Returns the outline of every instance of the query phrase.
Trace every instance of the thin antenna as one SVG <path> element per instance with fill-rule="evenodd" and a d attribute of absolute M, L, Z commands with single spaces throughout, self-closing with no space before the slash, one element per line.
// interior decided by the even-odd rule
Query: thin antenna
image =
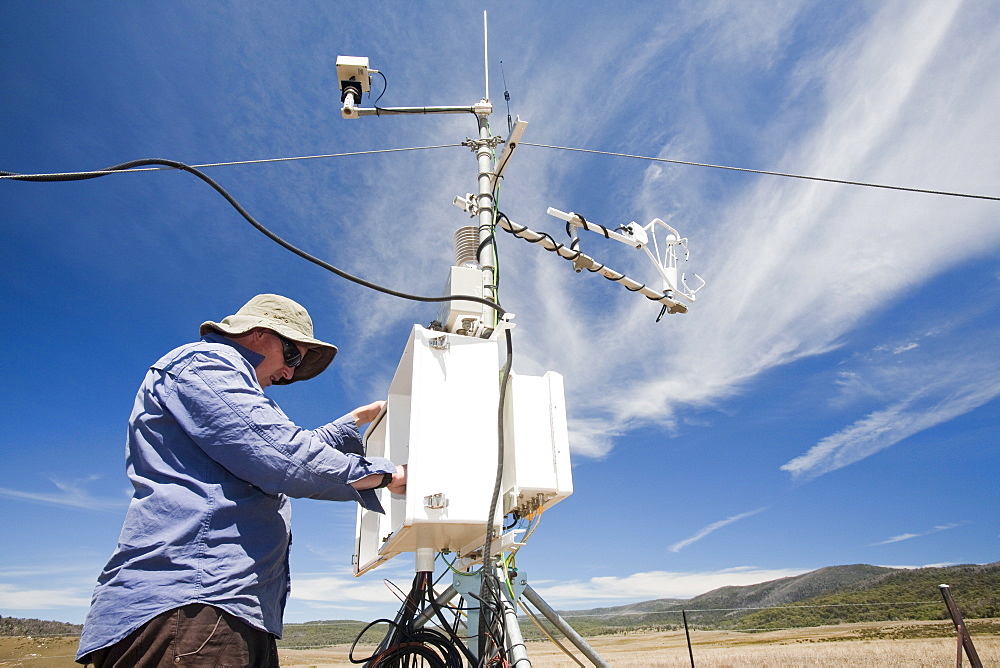
<path fill-rule="evenodd" d="M 503 83 L 504 85 L 504 97 L 507 107 L 508 133 L 512 132 L 513 128 L 513 125 L 510 112 L 510 94 L 506 82 L 502 59 L 500 62 Z"/>
<path fill-rule="evenodd" d="M 488 11 L 484 10 L 484 59 L 485 81 L 485 100 L 489 101 L 489 71 L 488 48 L 487 12 Z"/>

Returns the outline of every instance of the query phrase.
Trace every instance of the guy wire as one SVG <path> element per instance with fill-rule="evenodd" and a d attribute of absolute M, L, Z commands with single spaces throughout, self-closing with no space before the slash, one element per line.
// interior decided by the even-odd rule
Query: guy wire
<path fill-rule="evenodd" d="M 916 188 L 813 176 L 720 165 L 671 159 L 612 152 L 550 145 L 526 142 L 522 141 L 520 145 L 530 146 L 613 156 L 691 166 L 695 166 L 734 171 L 839 184 L 885 189 L 909 192 L 994 201 L 1000 201 L 1000 196 L 994 196 L 962 193 L 958 192 Z"/>
<path fill-rule="evenodd" d="M 199 169 L 213 167 L 247 165 L 354 156 L 401 152 L 431 149 L 461 147 L 461 144 L 447 144 L 416 147 L 386 149 L 291 157 L 257 159 L 251 160 L 221 162 L 191 165 L 187 166 L 193 169 Z M 0 171 L 0 179 L 45 181 L 68 180 L 62 177 L 69 177 L 90 178 L 109 174 L 120 173 L 163 171 L 170 171 L 176 169 L 184 169 L 179 167 L 167 166 L 121 169 L 117 166 L 101 170 L 81 172 L 46 173 L 29 174 Z"/>

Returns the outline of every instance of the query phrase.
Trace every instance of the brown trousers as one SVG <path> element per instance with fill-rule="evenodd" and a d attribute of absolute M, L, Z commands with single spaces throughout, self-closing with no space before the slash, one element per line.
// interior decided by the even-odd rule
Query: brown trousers
<path fill-rule="evenodd" d="M 229 668 L 271 668 L 279 666 L 275 636 L 252 627 L 236 617 L 215 607 L 202 604 L 190 604 L 160 614 L 115 644 L 96 651 L 81 659 L 81 663 L 93 664 L 98 668 L 159 668 L 179 666 Z"/>

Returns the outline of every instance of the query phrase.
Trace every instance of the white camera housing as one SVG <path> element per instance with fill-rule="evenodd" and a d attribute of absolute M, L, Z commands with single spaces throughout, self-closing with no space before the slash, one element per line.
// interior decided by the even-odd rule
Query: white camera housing
<path fill-rule="evenodd" d="M 358 88 L 354 84 L 360 85 L 360 93 L 366 93 L 370 91 L 370 79 L 369 58 L 365 57 L 342 56 L 338 56 L 336 63 L 337 74 L 342 93 L 349 88 Z"/>

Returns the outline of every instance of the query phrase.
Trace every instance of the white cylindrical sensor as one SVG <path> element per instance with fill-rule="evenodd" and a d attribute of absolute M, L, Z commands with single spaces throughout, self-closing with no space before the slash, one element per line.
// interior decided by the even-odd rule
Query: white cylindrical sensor
<path fill-rule="evenodd" d="M 454 234 L 455 262 L 455 266 L 478 268 L 479 266 L 477 255 L 479 243 L 479 232 L 478 227 L 472 226 L 459 227 Z"/>

